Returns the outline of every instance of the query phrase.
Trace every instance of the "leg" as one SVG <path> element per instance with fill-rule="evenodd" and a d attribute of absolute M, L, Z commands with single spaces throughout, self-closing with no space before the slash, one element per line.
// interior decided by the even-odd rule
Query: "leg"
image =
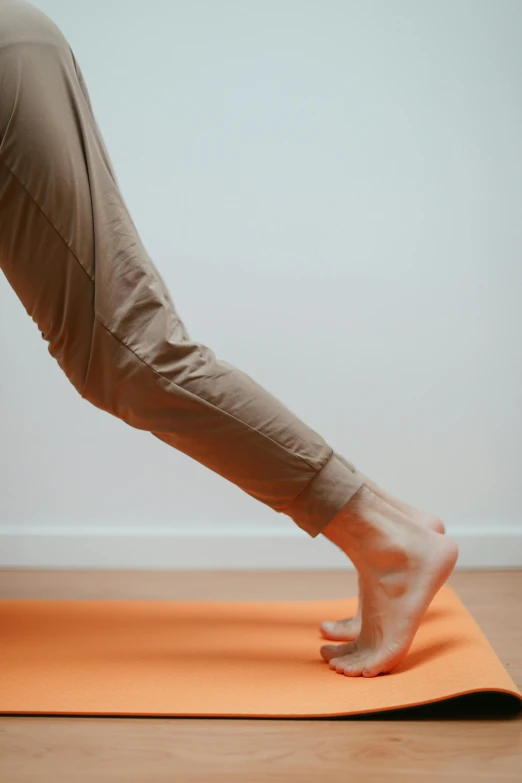
<path fill-rule="evenodd" d="M 436 532 L 443 534 L 445 531 L 445 527 L 442 521 L 436 516 L 427 512 L 423 512 L 396 498 L 384 490 L 376 484 L 365 475 L 359 472 L 359 474 L 365 485 L 369 489 L 387 503 L 397 510 L 402 512 L 413 521 L 420 525 L 430 528 Z"/>
<path fill-rule="evenodd" d="M 69 46 L 57 28 L 40 12 L 26 4 L 0 4 L 0 267 L 49 344 L 49 350 L 80 394 L 93 404 L 137 428 L 145 430 L 213 470 L 277 512 L 284 513 L 315 537 L 361 487 L 362 481 L 317 433 L 296 418 L 283 404 L 244 373 L 216 357 L 210 349 L 191 340 L 158 273 L 146 253 L 122 199 L 91 108 L 86 87 Z"/>
<path fill-rule="evenodd" d="M 364 485 L 350 502 L 324 530 L 324 534 L 349 556 L 359 572 L 363 594 L 361 632 L 356 642 L 339 646 L 325 645 L 321 651 L 324 658 L 337 672 L 352 676 L 372 676 L 390 671 L 400 663 L 407 653 L 425 611 L 454 568 L 458 553 L 457 546 L 451 539 L 413 521 L 405 514 L 389 505 Z"/>
<path fill-rule="evenodd" d="M 148 257 L 123 202 L 93 116 L 80 71 L 64 38 L 47 18 L 31 6 L 14 2 L 0 5 L 0 266 L 27 310 L 49 343 L 49 350 L 80 394 L 93 404 L 137 428 L 145 430 L 212 469 L 276 511 L 285 513 L 312 536 L 322 531 L 349 555 L 361 574 L 364 596 L 361 637 L 353 648 L 343 651 L 342 672 L 374 674 L 391 669 L 405 654 L 425 608 L 452 568 L 457 553 L 449 540 L 415 524 L 366 489 L 362 477 L 315 433 L 243 372 L 217 359 L 211 350 L 191 340 L 156 269 Z M 331 662 L 335 655 L 322 651 Z"/>
<path fill-rule="evenodd" d="M 445 532 L 444 523 L 434 515 L 420 511 L 397 499 L 382 489 L 363 474 L 360 474 L 367 488 L 393 508 L 404 513 L 410 520 L 442 534 Z M 362 581 L 359 576 L 358 581 L 359 601 L 356 616 L 342 619 L 337 621 L 324 621 L 320 626 L 320 631 L 324 638 L 334 641 L 352 641 L 360 635 L 362 620 Z"/>

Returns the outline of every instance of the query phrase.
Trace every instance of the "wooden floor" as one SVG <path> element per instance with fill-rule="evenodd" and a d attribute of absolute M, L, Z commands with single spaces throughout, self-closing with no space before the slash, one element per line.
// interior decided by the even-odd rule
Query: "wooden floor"
<path fill-rule="evenodd" d="M 522 719 L 414 721 L 381 720 L 364 722 L 186 719 L 54 718 L 0 717 L 0 783 L 76 783 L 80 781 L 143 783 L 179 781 L 195 783 L 261 783 L 268 781 L 392 783 L 426 783 L 445 780 L 466 783 L 522 781 Z M 241 600 L 274 599 L 298 600 L 342 597 L 355 594 L 355 576 L 337 572 L 249 573 L 87 572 L 0 571 L 0 598 L 113 598 Z M 522 688 L 522 572 L 457 572 L 449 581 L 473 614 L 517 684 Z"/>

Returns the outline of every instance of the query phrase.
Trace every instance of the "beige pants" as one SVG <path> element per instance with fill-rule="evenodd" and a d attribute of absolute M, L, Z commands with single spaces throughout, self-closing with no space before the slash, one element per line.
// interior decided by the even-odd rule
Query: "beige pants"
<path fill-rule="evenodd" d="M 217 358 L 209 348 L 191 340 L 159 274 L 147 254 L 124 203 L 95 120 L 80 69 L 63 35 L 45 15 L 21 0 L 0 0 L 0 265 L 9 282 L 48 343 L 50 352 L 82 397 L 134 427 L 145 430 L 213 470 L 277 512 L 284 512 L 312 536 L 317 535 L 362 486 L 353 466 L 335 452 L 326 442 L 244 372 Z"/>

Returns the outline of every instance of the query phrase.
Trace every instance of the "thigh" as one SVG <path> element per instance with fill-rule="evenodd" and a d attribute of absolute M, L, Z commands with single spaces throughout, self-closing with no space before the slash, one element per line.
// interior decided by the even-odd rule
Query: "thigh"
<path fill-rule="evenodd" d="M 74 59 L 65 39 L 49 19 L 29 5 L 15 2 L 0 6 L 0 266 L 25 308 L 49 343 L 49 349 L 77 387 L 81 386 L 88 361 L 93 312 L 94 242 L 89 178 L 84 156 L 80 118 L 75 108 L 84 98 L 76 75 Z"/>

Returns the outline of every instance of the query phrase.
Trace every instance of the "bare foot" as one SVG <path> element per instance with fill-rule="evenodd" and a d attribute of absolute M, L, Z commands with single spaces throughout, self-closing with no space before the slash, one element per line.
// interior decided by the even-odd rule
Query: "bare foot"
<path fill-rule="evenodd" d="M 401 511 L 391 506 L 364 485 L 350 502 L 325 529 L 324 534 L 348 555 L 359 572 L 363 594 L 361 631 L 357 641 L 339 646 L 326 645 L 321 648 L 321 653 L 332 669 L 349 676 L 372 676 L 391 671 L 403 660 L 409 649 L 422 618 L 433 598 L 453 570 L 458 556 L 457 546 L 452 540 L 414 522 Z"/>
<path fill-rule="evenodd" d="M 367 487 L 376 495 L 397 510 L 401 511 L 413 521 L 440 534 L 445 534 L 445 527 L 441 520 L 434 515 L 420 511 L 387 493 L 365 476 L 361 474 Z M 357 612 L 355 616 L 335 621 L 323 621 L 320 626 L 320 632 L 324 638 L 333 641 L 353 641 L 359 636 L 361 628 L 362 606 L 362 585 L 360 577 L 358 583 L 358 589 L 359 599 Z"/>
<path fill-rule="evenodd" d="M 324 621 L 320 624 L 319 629 L 321 634 L 325 639 L 333 641 L 351 641 L 356 639 L 359 635 L 361 630 L 362 618 L 363 587 L 361 578 L 358 575 L 358 606 L 355 616 L 342 619 L 335 621 Z"/>

